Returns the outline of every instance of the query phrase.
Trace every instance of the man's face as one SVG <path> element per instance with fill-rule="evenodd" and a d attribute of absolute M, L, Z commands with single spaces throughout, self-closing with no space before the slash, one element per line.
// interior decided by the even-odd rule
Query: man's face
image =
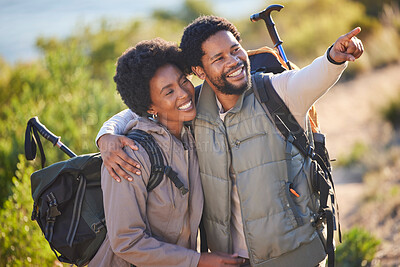
<path fill-rule="evenodd" d="M 240 95 L 251 86 L 250 71 L 250 66 L 248 57 L 246 52 L 230 31 L 220 31 L 211 36 L 203 43 L 202 48 L 204 55 L 202 58 L 203 69 L 205 76 L 205 80 L 215 89 L 224 94 L 231 95 Z"/>

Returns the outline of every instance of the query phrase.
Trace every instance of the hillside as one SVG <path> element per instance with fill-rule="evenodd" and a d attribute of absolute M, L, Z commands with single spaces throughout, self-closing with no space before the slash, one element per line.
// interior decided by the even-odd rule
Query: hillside
<path fill-rule="evenodd" d="M 339 162 L 344 158 L 349 157 L 357 147 L 363 147 L 361 158 L 367 160 L 344 167 L 335 162 L 334 176 L 340 209 L 342 230 L 346 231 L 355 226 L 361 226 L 382 240 L 381 246 L 373 265 L 380 266 L 400 266 L 400 238 L 398 226 L 400 222 L 400 209 L 399 194 L 393 188 L 397 189 L 400 179 L 400 154 L 396 145 L 391 145 L 396 135 L 390 124 L 382 120 L 381 113 L 382 108 L 400 94 L 400 63 L 360 75 L 353 80 L 339 83 L 322 98 L 316 105 L 322 130 L 327 136 L 327 145 L 332 158 L 337 158 Z M 388 192 L 392 192 L 393 197 L 385 198 Z"/>

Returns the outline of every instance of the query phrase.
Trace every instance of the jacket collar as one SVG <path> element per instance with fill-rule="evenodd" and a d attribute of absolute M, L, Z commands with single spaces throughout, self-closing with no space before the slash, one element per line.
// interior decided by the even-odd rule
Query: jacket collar
<path fill-rule="evenodd" d="M 219 118 L 219 110 L 216 99 L 216 96 L 213 90 L 207 82 L 205 81 L 202 85 L 197 105 L 197 118 L 211 117 L 212 119 Z M 238 113 L 242 108 L 244 99 L 252 92 L 252 87 L 245 91 L 239 98 L 237 102 L 233 108 L 228 111 L 231 113 Z"/>

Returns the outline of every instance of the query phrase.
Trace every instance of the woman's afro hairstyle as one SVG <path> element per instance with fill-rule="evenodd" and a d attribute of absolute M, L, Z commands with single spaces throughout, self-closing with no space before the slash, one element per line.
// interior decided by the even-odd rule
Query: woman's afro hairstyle
<path fill-rule="evenodd" d="M 207 40 L 211 36 L 215 34 L 220 31 L 227 31 L 231 32 L 237 41 L 241 42 L 240 34 L 235 26 L 225 18 L 214 16 L 209 15 L 207 16 L 201 16 L 196 19 L 184 29 L 184 32 L 181 39 L 180 47 L 183 53 L 188 68 L 195 66 L 199 66 L 203 67 L 201 59 L 204 54 L 202 47 L 203 42 Z"/>
<path fill-rule="evenodd" d="M 151 104 L 150 91 L 149 83 L 159 68 L 167 64 L 173 64 L 186 73 L 184 69 L 184 64 L 181 52 L 175 43 L 166 41 L 160 38 L 154 38 L 156 39 L 141 41 L 136 46 L 128 49 L 118 58 L 116 66 L 116 72 L 114 79 L 117 88 L 116 88 L 125 104 L 134 112 L 140 116 L 147 116 L 149 108 Z"/>

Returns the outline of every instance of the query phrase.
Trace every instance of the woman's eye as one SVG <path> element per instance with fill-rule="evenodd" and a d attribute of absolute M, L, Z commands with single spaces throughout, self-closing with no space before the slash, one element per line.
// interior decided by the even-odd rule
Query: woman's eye
<path fill-rule="evenodd" d="M 169 95 L 173 93 L 173 90 L 168 90 L 166 94 L 167 95 Z"/>

